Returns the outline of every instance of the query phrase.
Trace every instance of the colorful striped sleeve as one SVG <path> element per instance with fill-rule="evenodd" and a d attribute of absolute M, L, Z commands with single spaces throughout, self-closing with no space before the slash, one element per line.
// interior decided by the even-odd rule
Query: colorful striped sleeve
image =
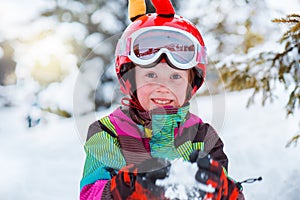
<path fill-rule="evenodd" d="M 96 198 L 94 199 L 99 199 L 102 195 L 103 190 L 106 184 L 111 178 L 109 170 L 110 169 L 117 171 L 127 164 L 126 163 L 120 149 L 120 145 L 117 138 L 103 130 L 95 125 L 96 122 L 90 126 L 89 132 L 92 131 L 95 133 L 91 134 L 89 133 L 90 136 L 86 142 L 84 148 L 86 153 L 86 157 L 83 174 L 83 177 L 80 183 L 80 200 L 86 200 Z"/>

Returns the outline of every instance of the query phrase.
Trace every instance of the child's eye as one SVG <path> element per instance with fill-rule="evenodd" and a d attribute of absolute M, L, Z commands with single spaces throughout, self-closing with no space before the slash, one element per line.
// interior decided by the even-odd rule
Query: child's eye
<path fill-rule="evenodd" d="M 154 73 L 148 73 L 147 72 L 146 77 L 151 78 L 156 78 L 158 76 Z"/>
<path fill-rule="evenodd" d="M 171 79 L 180 79 L 182 77 L 178 74 L 173 74 L 172 76 L 171 74 Z"/>

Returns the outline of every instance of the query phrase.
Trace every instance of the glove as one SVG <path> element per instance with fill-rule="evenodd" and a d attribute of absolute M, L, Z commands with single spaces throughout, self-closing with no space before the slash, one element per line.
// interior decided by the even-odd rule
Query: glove
<path fill-rule="evenodd" d="M 196 180 L 201 183 L 215 190 L 207 191 L 201 190 L 199 196 L 204 200 L 208 199 L 217 200 L 237 200 L 239 192 L 237 187 L 233 181 L 228 179 L 223 169 L 222 165 L 218 162 L 212 159 L 210 155 L 203 156 L 197 151 L 190 154 L 190 160 L 193 164 L 193 162 L 197 162 L 198 170 L 195 176 Z"/>
<path fill-rule="evenodd" d="M 110 190 L 114 199 L 120 199 L 141 200 L 151 199 L 155 200 L 166 199 L 164 196 L 164 189 L 161 187 L 155 185 L 155 181 L 158 179 L 163 179 L 168 176 L 169 170 L 171 164 L 166 160 L 158 158 L 153 158 L 146 160 L 140 164 L 126 166 L 120 170 L 119 170 L 118 174 L 111 179 L 111 183 Z"/>

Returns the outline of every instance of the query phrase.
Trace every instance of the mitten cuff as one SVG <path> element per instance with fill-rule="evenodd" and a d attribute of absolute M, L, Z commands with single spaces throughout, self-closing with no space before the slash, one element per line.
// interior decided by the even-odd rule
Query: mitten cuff
<path fill-rule="evenodd" d="M 241 191 L 240 190 L 234 182 L 235 181 L 233 181 L 229 179 L 228 180 L 228 196 L 229 198 L 227 199 L 232 200 L 240 200 L 239 198 L 240 194 L 242 195 Z"/>

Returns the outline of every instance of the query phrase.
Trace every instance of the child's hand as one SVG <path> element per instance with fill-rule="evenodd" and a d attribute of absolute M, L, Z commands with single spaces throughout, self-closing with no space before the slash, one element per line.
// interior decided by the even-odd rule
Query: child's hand
<path fill-rule="evenodd" d="M 221 164 L 210 157 L 210 155 L 207 155 L 203 157 L 199 156 L 199 152 L 193 152 L 190 156 L 190 161 L 193 162 L 197 162 L 198 170 L 195 177 L 197 181 L 203 184 L 210 186 L 215 189 L 213 193 L 212 193 L 205 191 L 201 191 L 200 193 L 202 198 L 205 199 L 215 199 L 213 200 L 226 199 L 233 200 L 237 199 L 238 195 L 238 190 L 233 181 L 229 180 L 226 175 Z"/>
<path fill-rule="evenodd" d="M 170 166 L 170 162 L 163 159 L 156 158 L 152 158 L 144 161 L 140 164 L 134 165 L 129 165 L 123 168 L 119 171 L 117 175 L 112 178 L 110 190 L 114 199 L 159 199 L 166 199 L 164 196 L 164 189 L 154 184 L 156 180 L 165 178 L 168 174 Z"/>

